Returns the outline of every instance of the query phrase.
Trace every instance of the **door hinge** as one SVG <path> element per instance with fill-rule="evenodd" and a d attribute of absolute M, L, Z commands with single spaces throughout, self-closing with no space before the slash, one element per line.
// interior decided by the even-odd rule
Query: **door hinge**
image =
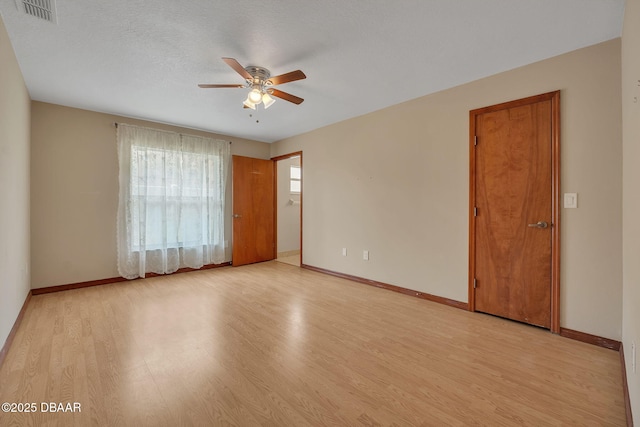
<path fill-rule="evenodd" d="M 477 285 L 477 280 L 475 277 L 473 280 L 473 288 L 476 289 Z"/>
<path fill-rule="evenodd" d="M 474 217 L 477 217 L 477 207 L 474 207 L 473 210 Z"/>
<path fill-rule="evenodd" d="M 474 146 L 477 146 L 478 139 L 477 136 L 474 136 Z"/>

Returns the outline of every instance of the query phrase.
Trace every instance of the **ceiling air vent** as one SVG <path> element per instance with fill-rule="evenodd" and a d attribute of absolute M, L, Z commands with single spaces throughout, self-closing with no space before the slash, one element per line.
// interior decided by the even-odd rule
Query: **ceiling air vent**
<path fill-rule="evenodd" d="M 29 15 L 54 23 L 56 23 L 55 5 L 55 0 L 16 0 L 19 9 L 23 12 Z"/>

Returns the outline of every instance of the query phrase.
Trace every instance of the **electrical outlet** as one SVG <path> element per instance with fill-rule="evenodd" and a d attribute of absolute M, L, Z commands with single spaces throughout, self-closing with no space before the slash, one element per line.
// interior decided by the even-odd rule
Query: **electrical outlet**
<path fill-rule="evenodd" d="M 364 250 L 363 253 L 363 260 L 369 260 L 369 252 L 368 250 Z"/>
<path fill-rule="evenodd" d="M 342 248 L 342 256 L 347 256 L 347 248 Z"/>

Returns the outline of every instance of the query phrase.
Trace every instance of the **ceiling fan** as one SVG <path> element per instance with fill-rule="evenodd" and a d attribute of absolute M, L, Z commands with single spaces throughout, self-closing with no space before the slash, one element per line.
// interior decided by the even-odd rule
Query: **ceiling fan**
<path fill-rule="evenodd" d="M 257 105 L 263 103 L 265 109 L 271 106 L 275 101 L 272 96 L 291 102 L 298 105 L 302 103 L 304 99 L 274 88 L 274 86 L 307 78 L 301 70 L 297 70 L 287 73 L 272 77 L 269 70 L 265 68 L 256 66 L 251 66 L 243 67 L 235 58 L 222 58 L 227 64 L 245 79 L 245 84 L 199 84 L 199 88 L 250 88 L 249 94 L 244 102 L 244 108 L 256 109 Z"/>

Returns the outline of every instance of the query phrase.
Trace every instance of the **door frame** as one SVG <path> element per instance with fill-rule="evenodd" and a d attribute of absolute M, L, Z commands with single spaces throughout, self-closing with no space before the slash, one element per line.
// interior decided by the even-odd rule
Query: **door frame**
<path fill-rule="evenodd" d="M 550 332 L 560 334 L 560 238 L 561 234 L 560 209 L 560 121 L 560 90 L 472 110 L 469 113 L 469 233 L 469 257 L 468 290 L 469 310 L 475 312 L 475 302 L 474 281 L 476 268 L 475 263 L 475 241 L 476 237 L 474 216 L 476 175 L 476 157 L 475 153 L 476 141 L 476 117 L 481 114 L 551 100 L 551 132 L 552 204 L 551 251 L 551 321 Z"/>
<path fill-rule="evenodd" d="M 277 226 L 278 216 L 278 210 L 277 183 L 278 178 L 277 161 L 284 160 L 298 156 L 300 157 L 301 179 L 300 204 L 300 233 L 299 231 L 300 240 L 299 244 L 300 248 L 300 254 L 299 258 L 300 264 L 302 267 L 303 251 L 303 209 L 304 177 L 303 154 L 302 150 L 270 158 L 274 163 L 274 167 L 275 171 L 274 176 L 274 213 L 275 211 L 274 220 L 274 241 L 275 253 L 276 259 L 278 252 L 277 244 L 278 236 L 278 230 Z"/>

